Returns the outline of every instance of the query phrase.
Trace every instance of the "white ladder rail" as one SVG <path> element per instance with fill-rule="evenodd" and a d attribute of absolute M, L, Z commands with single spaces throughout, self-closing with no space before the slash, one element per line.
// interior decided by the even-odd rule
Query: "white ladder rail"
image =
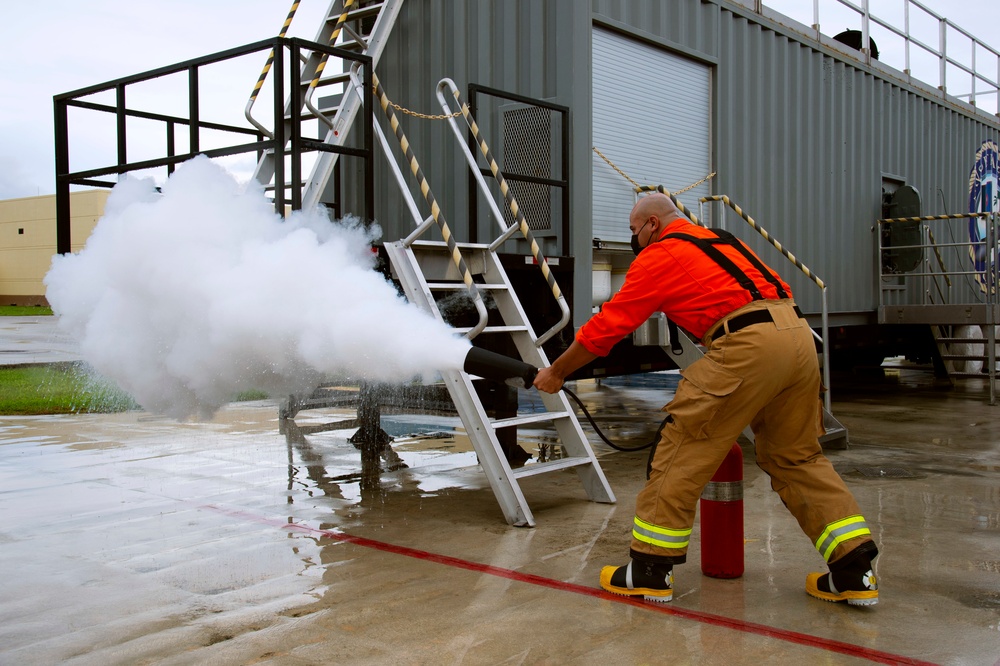
<path fill-rule="evenodd" d="M 314 41 L 324 44 L 336 39 L 343 21 L 337 20 L 347 13 L 349 20 L 378 11 L 371 33 L 367 38 L 367 45 L 361 52 L 372 58 L 373 65 L 377 63 L 401 8 L 403 0 L 385 0 L 368 6 L 345 10 L 345 5 L 354 5 L 353 1 L 333 0 Z M 323 141 L 330 146 L 343 146 L 356 117 L 363 103 L 359 96 L 349 94 L 351 87 L 346 85 L 341 102 L 331 120 L 311 103 L 311 96 L 317 85 L 316 80 L 321 75 L 327 59 L 325 54 L 312 53 L 301 66 L 303 85 L 308 86 L 302 96 L 303 107 L 329 127 Z M 301 183 L 274 183 L 274 188 L 302 187 L 302 206 L 309 209 L 318 205 L 339 157 L 339 153 L 321 151 L 317 157 L 308 178 Z M 254 175 L 255 180 L 267 187 L 275 176 L 275 160 L 285 158 L 286 146 L 278 150 L 267 150 L 258 162 Z M 291 95 L 285 105 L 285 123 L 290 122 L 292 99 Z M 342 80 L 346 82 L 349 75 L 342 73 L 321 81 Z M 291 136 L 291 131 L 286 131 L 286 136 Z"/>
<path fill-rule="evenodd" d="M 364 54 L 372 58 L 372 67 L 377 66 L 389 35 L 401 9 L 403 0 L 384 0 L 364 50 Z M 322 152 L 317 158 L 304 189 L 302 201 L 304 208 L 311 208 L 318 204 L 332 173 L 339 155 L 338 153 Z M 355 118 L 362 107 L 362 98 L 361 94 L 354 96 L 348 95 L 345 87 L 343 100 L 336 113 L 324 141 L 332 145 L 343 145 Z"/>

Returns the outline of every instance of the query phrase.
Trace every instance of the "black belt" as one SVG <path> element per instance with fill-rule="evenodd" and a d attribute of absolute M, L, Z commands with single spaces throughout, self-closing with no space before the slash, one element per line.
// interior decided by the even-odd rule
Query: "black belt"
<path fill-rule="evenodd" d="M 742 329 L 752 325 L 774 321 L 774 320 L 769 310 L 757 310 L 734 317 L 717 328 L 712 334 L 711 339 L 713 341 L 726 334 L 727 324 L 729 333 L 734 333 Z M 798 306 L 794 306 L 794 310 L 799 318 L 805 318 Z"/>

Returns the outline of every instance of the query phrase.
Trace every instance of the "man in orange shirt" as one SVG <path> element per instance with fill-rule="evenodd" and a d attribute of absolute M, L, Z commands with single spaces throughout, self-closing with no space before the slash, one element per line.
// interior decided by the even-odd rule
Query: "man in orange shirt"
<path fill-rule="evenodd" d="M 571 346 L 535 378 L 534 387 L 552 393 L 559 391 L 568 375 L 599 356 L 607 355 L 613 346 L 659 310 L 703 343 L 706 355 L 684 370 L 673 400 L 663 409 L 670 415 L 652 457 L 648 482 L 637 497 L 629 564 L 602 568 L 600 586 L 611 592 L 665 602 L 672 600 L 673 566 L 685 561 L 698 498 L 742 430 L 749 424 L 755 435 L 756 462 L 770 477 L 772 486 L 829 566 L 829 573 L 809 573 L 805 592 L 820 599 L 867 606 L 878 602 L 878 589 L 870 562 L 879 554 L 856 501 L 821 450 L 819 442 L 821 381 L 812 333 L 792 299 L 791 289 L 742 243 L 725 232 L 698 227 L 682 216 L 667 195 L 657 192 L 640 198 L 629 217 L 633 249 L 637 255 L 620 290 L 581 328 Z"/>

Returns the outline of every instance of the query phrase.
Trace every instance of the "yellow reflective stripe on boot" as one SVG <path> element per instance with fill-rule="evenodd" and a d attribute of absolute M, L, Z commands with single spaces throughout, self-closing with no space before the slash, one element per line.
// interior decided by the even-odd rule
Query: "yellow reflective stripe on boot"
<path fill-rule="evenodd" d="M 827 562 L 837 546 L 851 539 L 861 536 L 870 536 L 871 533 L 862 515 L 854 515 L 829 524 L 816 542 L 815 547 Z"/>
<path fill-rule="evenodd" d="M 632 536 L 638 540 L 662 548 L 679 549 L 688 548 L 691 529 L 679 530 L 652 525 L 635 516 Z"/>

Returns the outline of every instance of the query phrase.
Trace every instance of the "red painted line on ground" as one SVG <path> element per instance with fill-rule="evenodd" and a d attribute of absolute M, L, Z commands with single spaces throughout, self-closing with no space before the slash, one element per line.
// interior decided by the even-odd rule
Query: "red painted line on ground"
<path fill-rule="evenodd" d="M 348 543 L 380 551 L 508 579 L 561 591 L 571 592 L 612 602 L 630 605 L 647 610 L 712 625 L 865 659 L 877 663 L 922 666 L 935 666 L 933 662 L 928 662 L 852 644 L 699 611 L 613 594 L 600 589 L 543 577 L 380 541 L 336 531 L 321 529 L 212 505 L 202 505 L 203 508 L 252 521 L 286 529 L 320 535 L 339 542 Z"/>

